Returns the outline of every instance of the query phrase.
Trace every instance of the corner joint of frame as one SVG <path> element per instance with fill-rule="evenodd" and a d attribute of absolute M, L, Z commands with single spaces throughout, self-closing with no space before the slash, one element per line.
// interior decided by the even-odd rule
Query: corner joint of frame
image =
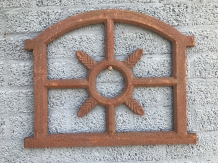
<path fill-rule="evenodd" d="M 193 47 L 195 45 L 194 36 L 186 36 L 185 38 L 185 42 L 186 46 L 191 47 Z"/>
<path fill-rule="evenodd" d="M 27 50 L 33 50 L 34 46 L 34 40 L 27 39 L 29 40 L 25 40 L 25 44 L 24 49 Z"/>

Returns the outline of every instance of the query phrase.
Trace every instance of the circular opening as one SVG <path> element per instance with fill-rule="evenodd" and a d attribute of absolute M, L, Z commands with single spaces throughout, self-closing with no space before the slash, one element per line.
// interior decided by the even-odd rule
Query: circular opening
<path fill-rule="evenodd" d="M 119 95 L 123 90 L 124 88 L 124 79 L 121 73 L 115 69 L 111 66 L 110 66 L 106 69 L 105 69 L 99 73 L 96 79 L 96 88 L 99 93 L 103 96 L 108 98 L 112 98 Z"/>

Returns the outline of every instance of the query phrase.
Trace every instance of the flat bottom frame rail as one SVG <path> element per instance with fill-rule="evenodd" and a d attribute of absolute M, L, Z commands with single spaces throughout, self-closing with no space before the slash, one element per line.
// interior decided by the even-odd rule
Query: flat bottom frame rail
<path fill-rule="evenodd" d="M 172 131 L 170 132 L 132 132 L 120 133 L 116 133 L 113 135 L 109 135 L 106 133 L 93 133 L 71 134 L 51 134 L 44 137 L 37 138 L 31 137 L 33 138 L 25 138 L 24 144 L 25 148 L 36 148 L 59 147 L 70 147 L 93 146 L 116 146 L 139 145 L 146 145 L 169 144 L 196 144 L 196 134 L 188 134 L 184 135 L 178 134 Z"/>

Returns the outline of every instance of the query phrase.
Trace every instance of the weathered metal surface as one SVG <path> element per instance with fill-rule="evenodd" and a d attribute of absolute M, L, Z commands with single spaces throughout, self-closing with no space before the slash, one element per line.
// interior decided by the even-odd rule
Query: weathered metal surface
<path fill-rule="evenodd" d="M 186 36 L 181 33 L 172 27 L 150 16 L 130 11 L 116 10 L 98 10 L 84 13 L 71 17 L 59 22 L 48 28 L 32 40 L 25 40 L 25 50 L 33 50 L 34 74 L 34 137 L 26 138 L 24 146 L 27 148 L 62 147 L 81 146 L 111 146 L 161 144 L 192 144 L 196 143 L 196 135 L 187 133 L 186 110 L 186 46 L 194 46 L 194 38 L 191 36 Z M 86 79 L 51 80 L 47 80 L 47 54 L 46 52 L 47 44 L 64 34 L 74 29 L 93 24 L 101 23 L 105 23 L 105 59 L 97 63 L 90 58 L 87 53 L 77 50 L 76 55 L 79 60 L 88 70 L 88 74 Z M 114 59 L 114 22 L 120 22 L 139 26 L 155 32 L 172 42 L 172 65 L 173 72 L 172 77 L 152 78 L 134 78 L 131 69 L 142 56 L 142 49 L 136 49 L 124 62 L 118 61 Z M 174 130 L 167 132 L 134 132 L 118 133 L 115 129 L 115 106 L 124 103 L 136 114 L 143 115 L 145 110 L 132 98 L 132 92 L 134 87 L 154 87 L 157 86 L 173 86 L 174 114 Z M 98 104 L 106 106 L 106 133 L 91 133 L 69 134 L 48 134 L 48 110 L 47 106 L 48 100 L 47 94 L 48 90 L 54 88 L 86 88 L 90 97 L 83 103 L 78 112 L 79 117 L 86 115 L 94 106 Z M 97 75 L 104 69 L 112 70 L 115 69 L 121 72 L 125 80 L 125 85 L 123 90 L 118 96 L 111 98 L 107 98 L 100 95 L 96 89 L 95 82 Z"/>

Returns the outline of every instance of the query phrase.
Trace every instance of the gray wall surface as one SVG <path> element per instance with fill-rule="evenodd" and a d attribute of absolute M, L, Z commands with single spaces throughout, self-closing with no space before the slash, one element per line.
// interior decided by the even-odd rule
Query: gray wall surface
<path fill-rule="evenodd" d="M 0 0 L 0 7 L 0 138 L 0 162 L 43 163 L 96 162 L 100 163 L 119 162 L 137 163 L 141 162 L 188 163 L 218 163 L 218 157 L 218 28 L 218 0 L 212 0 Z M 195 36 L 195 46 L 187 49 L 187 113 L 188 131 L 197 134 L 197 145 L 159 145 L 139 146 L 67 148 L 25 149 L 23 145 L 23 138 L 33 135 L 33 69 L 32 52 L 24 51 L 24 40 L 33 38 L 45 29 L 53 24 L 70 16 L 87 11 L 107 8 L 112 9 L 122 9 L 134 11 L 150 15 L 174 27 L 184 34 Z M 94 60 L 99 61 L 104 58 L 104 27 L 102 23 L 81 28 L 70 32 L 51 42 L 47 47 L 48 61 L 48 79 L 64 79 L 85 78 L 88 70 L 79 62 L 75 55 L 75 50 L 82 50 L 91 56 Z M 129 54 L 138 48 L 143 48 L 143 57 L 133 68 L 134 77 L 166 77 L 171 76 L 171 42 L 152 32 L 132 25 L 115 23 L 115 58 L 119 60 L 125 60 Z M 116 132 L 137 131 L 168 131 L 173 130 L 173 104 L 171 87 L 134 88 L 133 98 L 141 104 L 146 113 L 143 117 L 133 114 L 124 104 L 116 107 Z M 79 119 L 76 114 L 79 108 L 88 97 L 86 89 L 53 89 L 48 92 L 49 101 L 48 105 L 49 113 L 49 133 L 105 132 L 105 110 L 103 106 L 97 106 L 87 115 Z M 99 92 L 106 97 L 114 97 L 121 92 L 124 81 L 122 75 L 116 70 L 110 72 L 106 70 L 98 74 L 96 85 Z"/>

